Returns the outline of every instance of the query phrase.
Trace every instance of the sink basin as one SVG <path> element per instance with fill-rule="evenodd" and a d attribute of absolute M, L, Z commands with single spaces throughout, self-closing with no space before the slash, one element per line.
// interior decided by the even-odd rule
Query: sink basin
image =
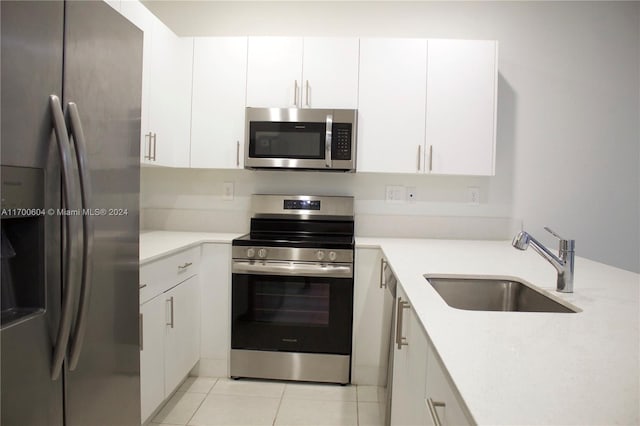
<path fill-rule="evenodd" d="M 478 277 L 462 277 L 423 275 L 449 306 L 459 309 L 482 311 L 535 312 L 568 313 L 575 313 L 580 310 L 565 303 L 558 301 L 529 284 L 512 278 Z"/>

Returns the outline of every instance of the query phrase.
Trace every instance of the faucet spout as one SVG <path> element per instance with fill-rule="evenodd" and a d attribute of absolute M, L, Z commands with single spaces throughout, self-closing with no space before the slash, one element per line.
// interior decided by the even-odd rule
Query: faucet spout
<path fill-rule="evenodd" d="M 551 264 L 556 270 L 558 274 L 556 291 L 568 293 L 573 292 L 574 261 L 575 259 L 575 240 L 566 240 L 560 237 L 554 232 L 547 228 L 545 229 L 560 239 L 559 256 L 557 256 L 541 243 L 528 233 L 524 231 L 519 232 L 514 238 L 512 242 L 513 247 L 520 250 L 526 250 L 531 245 L 535 251 Z"/>

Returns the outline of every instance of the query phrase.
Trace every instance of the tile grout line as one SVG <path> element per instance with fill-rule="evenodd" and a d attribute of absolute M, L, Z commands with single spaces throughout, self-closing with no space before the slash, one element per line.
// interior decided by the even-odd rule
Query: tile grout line
<path fill-rule="evenodd" d="M 219 378 L 215 378 L 215 382 L 214 383 L 209 390 L 205 395 L 205 396 L 202 400 L 198 405 L 189 419 L 184 426 L 188 426 L 197 412 L 198 412 L 202 405 L 218 382 Z M 198 377 L 200 376 L 196 376 L 194 377 Z"/>
<path fill-rule="evenodd" d="M 278 406 L 275 414 L 274 419 L 272 423 L 272 426 L 275 426 L 278 416 L 284 397 L 285 392 L 288 385 L 285 382 L 283 389 Z"/>
<path fill-rule="evenodd" d="M 356 425 L 358 426 L 360 425 L 359 414 L 359 407 L 360 403 L 359 398 L 358 386 L 356 385 L 355 384 L 356 388 Z"/>

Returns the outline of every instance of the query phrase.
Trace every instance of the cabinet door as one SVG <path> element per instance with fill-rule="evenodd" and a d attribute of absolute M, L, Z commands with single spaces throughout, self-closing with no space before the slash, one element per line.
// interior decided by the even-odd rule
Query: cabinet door
<path fill-rule="evenodd" d="M 165 350 L 165 300 L 162 294 L 140 305 L 141 323 L 142 331 L 141 340 L 140 363 L 141 409 L 141 418 L 143 423 L 165 398 L 164 354 Z"/>
<path fill-rule="evenodd" d="M 416 39 L 381 39 L 360 39 L 360 64 L 358 118 L 358 171 L 369 172 L 412 173 L 421 172 L 424 168 L 425 115 L 426 90 L 427 41 Z"/>
<path fill-rule="evenodd" d="M 403 308 L 403 304 L 397 304 L 397 320 L 400 324 L 396 329 L 400 336 L 405 338 L 405 344 L 399 350 L 396 343 L 394 354 L 394 372 L 392 393 L 391 424 L 396 425 L 425 425 L 427 420 L 424 405 L 424 395 L 426 383 L 426 375 L 428 344 L 427 337 L 414 311 L 408 304 Z M 403 289 L 398 285 L 397 292 L 398 301 L 408 302 Z"/>
<path fill-rule="evenodd" d="M 158 19 L 154 19 L 153 23 L 150 64 L 149 103 L 149 125 L 147 135 L 150 131 L 153 135 L 150 152 L 155 161 L 151 160 L 150 164 L 165 166 L 188 167 L 189 163 L 192 57 L 193 51 L 193 38 L 178 37 Z"/>
<path fill-rule="evenodd" d="M 301 97 L 301 107 L 318 108 L 336 108 L 353 109 L 357 108 L 358 99 L 358 65 L 359 43 L 358 38 L 312 38 L 304 38 L 303 59 L 303 73 Z"/>
<path fill-rule="evenodd" d="M 140 137 L 141 145 L 140 154 L 142 163 L 152 163 L 148 158 L 151 141 L 147 135 L 149 132 L 149 89 L 151 62 L 152 33 L 153 23 L 157 18 L 144 6 L 138 1 L 124 1 L 121 3 L 120 12 L 125 17 L 143 31 L 143 57 L 142 80 L 141 115 Z"/>
<path fill-rule="evenodd" d="M 367 385 L 384 386 L 386 378 L 389 347 L 391 312 L 393 297 L 381 284 L 381 270 L 382 254 L 379 249 L 356 249 L 355 256 L 354 322 L 353 343 L 353 382 L 359 385 Z"/>
<path fill-rule="evenodd" d="M 218 377 L 229 377 L 228 364 L 230 345 L 230 314 L 231 296 L 230 292 L 231 282 L 231 244 L 204 244 L 202 253 L 201 272 L 199 276 L 202 297 L 200 298 L 201 310 L 201 357 L 199 367 L 199 375 Z"/>
<path fill-rule="evenodd" d="M 426 147 L 432 146 L 432 173 L 463 175 L 494 175 L 496 111 L 497 69 L 497 41 L 456 40 L 428 40 L 428 51 L 426 127 Z"/>
<path fill-rule="evenodd" d="M 185 377 L 198 361 L 200 354 L 200 302 L 198 280 L 197 275 L 190 278 L 163 294 L 166 318 L 165 335 L 165 383 L 164 390 L 166 395 L 170 394 Z"/>
<path fill-rule="evenodd" d="M 427 366 L 427 377 L 425 395 L 425 406 L 430 398 L 434 405 L 432 414 L 426 409 L 427 424 L 434 425 L 440 424 L 445 425 L 470 425 L 474 423 L 467 416 L 457 395 L 458 395 L 445 372 L 445 368 L 441 363 L 433 348 L 430 345 L 428 349 Z"/>
<path fill-rule="evenodd" d="M 247 107 L 276 107 L 283 108 L 296 107 L 300 105 L 300 95 L 302 91 L 302 60 L 303 42 L 302 38 L 272 37 L 250 37 L 248 43 L 247 97 Z"/>
<path fill-rule="evenodd" d="M 208 37 L 194 39 L 193 92 L 191 114 L 191 167 L 200 168 L 242 168 L 244 161 L 244 129 L 247 61 L 247 37 Z"/>

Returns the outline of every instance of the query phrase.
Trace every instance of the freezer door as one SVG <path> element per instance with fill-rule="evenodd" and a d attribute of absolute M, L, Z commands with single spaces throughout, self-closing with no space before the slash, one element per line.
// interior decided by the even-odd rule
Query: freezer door
<path fill-rule="evenodd" d="M 63 425 L 63 379 L 51 380 L 52 349 L 55 341 L 60 315 L 61 257 L 60 218 L 53 215 L 27 218 L 2 218 L 3 245 L 2 250 L 2 273 L 3 297 L 7 295 L 6 290 L 15 297 L 13 301 L 3 300 L 3 322 L 1 332 L 1 422 L 2 426 Z M 15 203 L 44 204 L 45 209 L 60 207 L 60 177 L 56 141 L 52 134 L 49 94 L 62 95 L 62 66 L 64 6 L 62 1 L 25 2 L 21 1 L 1 1 L 0 5 L 1 25 L 1 145 L 3 208 L 6 196 L 19 181 L 25 184 L 18 192 L 25 188 L 27 180 L 16 180 L 8 170 L 19 171 L 22 176 L 35 175 L 45 190 L 30 188 Z M 16 307 L 17 317 L 10 313 Z"/>
<path fill-rule="evenodd" d="M 93 272 L 84 339 L 76 368 L 71 371 L 69 357 L 66 363 L 65 416 L 67 425 L 140 425 L 139 341 L 138 324 L 139 315 L 138 262 L 139 223 L 139 149 L 143 36 L 141 31 L 103 2 L 84 2 L 70 1 L 65 4 L 64 106 L 73 101 L 77 106 L 86 141 L 88 173 L 93 195 L 90 207 L 98 214 L 93 216 L 93 256 L 89 260 Z M 80 324 L 76 318 L 71 338 L 78 334 Z"/>

